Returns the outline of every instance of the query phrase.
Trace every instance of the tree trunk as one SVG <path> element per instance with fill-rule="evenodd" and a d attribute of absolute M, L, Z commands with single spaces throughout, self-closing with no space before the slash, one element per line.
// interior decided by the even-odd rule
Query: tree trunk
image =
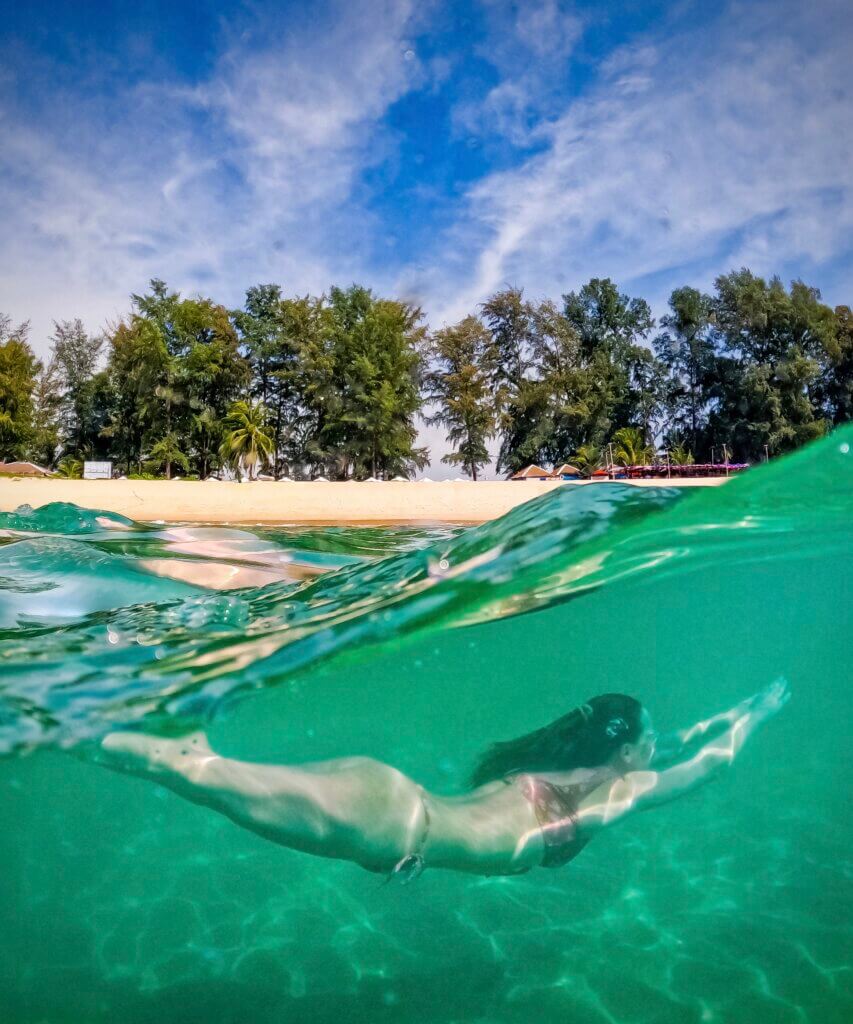
<path fill-rule="evenodd" d="M 280 397 L 276 407 L 276 420 L 274 430 L 273 475 L 275 480 L 279 480 L 281 473 L 281 463 L 280 455 L 282 424 L 282 405 Z"/>

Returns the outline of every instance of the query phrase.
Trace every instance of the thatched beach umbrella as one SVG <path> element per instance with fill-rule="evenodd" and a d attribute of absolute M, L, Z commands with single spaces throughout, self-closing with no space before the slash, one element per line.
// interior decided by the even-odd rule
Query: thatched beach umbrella
<path fill-rule="evenodd" d="M 554 479 L 554 474 L 547 470 L 535 464 L 532 464 L 512 475 L 510 480 L 527 480 L 531 479 L 538 480 L 547 480 Z"/>
<path fill-rule="evenodd" d="M 38 477 L 48 477 L 53 475 L 52 472 L 31 462 L 24 461 L 22 462 L 0 462 L 0 474 L 4 475 Z"/>

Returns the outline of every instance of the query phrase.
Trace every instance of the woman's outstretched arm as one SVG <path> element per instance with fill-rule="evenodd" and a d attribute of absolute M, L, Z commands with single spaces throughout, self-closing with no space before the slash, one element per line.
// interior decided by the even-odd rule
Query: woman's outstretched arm
<path fill-rule="evenodd" d="M 687 728 L 666 733 L 658 737 L 655 752 L 651 766 L 655 771 L 660 771 L 685 761 L 694 755 L 702 746 L 720 735 L 748 712 L 757 697 L 753 696 L 742 701 L 730 709 L 716 714 L 695 723 Z"/>
<path fill-rule="evenodd" d="M 635 810 L 645 810 L 678 798 L 712 779 L 724 768 L 731 765 L 745 744 L 759 728 L 777 714 L 791 697 L 787 682 L 781 680 L 773 683 L 755 697 L 745 702 L 746 708 L 720 735 L 704 744 L 692 758 L 664 771 L 648 771 L 630 772 L 614 783 L 603 801 L 582 811 L 580 818 L 583 827 L 607 826 Z"/>

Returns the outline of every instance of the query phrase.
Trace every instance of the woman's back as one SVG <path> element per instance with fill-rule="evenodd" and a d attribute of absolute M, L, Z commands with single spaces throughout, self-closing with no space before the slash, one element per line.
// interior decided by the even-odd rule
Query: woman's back
<path fill-rule="evenodd" d="M 490 874 L 517 874 L 540 865 L 556 866 L 573 858 L 586 842 L 579 834 L 576 814 L 589 801 L 595 802 L 606 798 L 606 790 L 618 773 L 607 767 L 602 769 L 578 769 L 566 772 L 515 775 L 483 785 L 464 795 L 453 797 L 426 796 L 430 811 L 430 831 L 424 850 L 425 861 L 431 866 L 483 872 L 483 864 L 488 865 Z"/>

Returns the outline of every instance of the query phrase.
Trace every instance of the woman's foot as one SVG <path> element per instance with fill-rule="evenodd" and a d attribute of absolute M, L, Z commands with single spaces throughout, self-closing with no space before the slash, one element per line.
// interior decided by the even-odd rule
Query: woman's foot
<path fill-rule="evenodd" d="M 119 770 L 135 773 L 148 774 L 162 770 L 176 771 L 200 755 L 213 755 L 205 734 L 200 730 L 177 738 L 162 737 L 131 731 L 121 731 L 108 734 L 101 742 L 101 749 L 106 755 L 106 764 Z"/>

